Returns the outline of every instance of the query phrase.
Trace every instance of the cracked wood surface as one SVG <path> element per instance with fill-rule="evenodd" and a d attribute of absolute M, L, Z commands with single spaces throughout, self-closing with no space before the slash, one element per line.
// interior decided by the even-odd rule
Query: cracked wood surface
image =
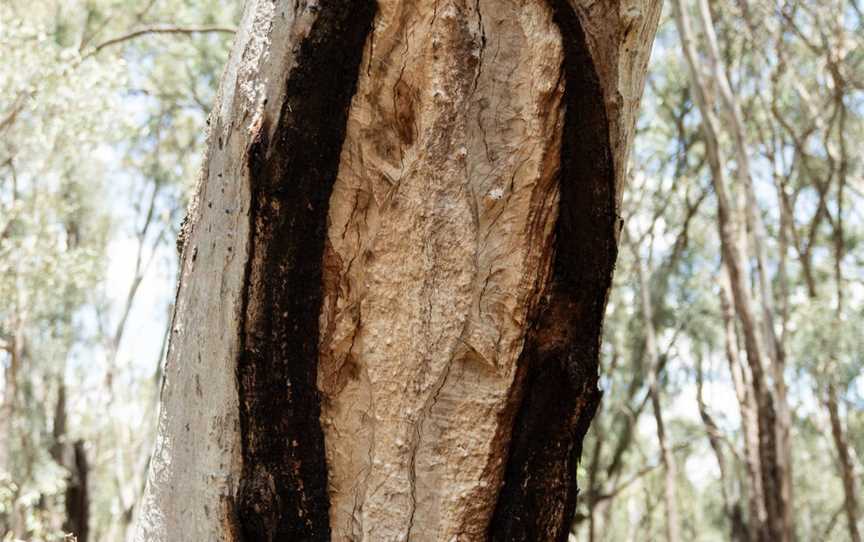
<path fill-rule="evenodd" d="M 569 524 L 575 492 L 574 466 L 596 399 L 596 347 L 618 232 L 617 211 L 634 120 L 660 6 L 654 0 L 380 0 L 365 44 L 309 63 L 309 51 L 331 46 L 363 22 L 350 17 L 319 34 L 313 28 L 345 8 L 338 1 L 249 0 L 213 110 L 205 164 L 184 230 L 181 274 L 163 390 L 158 436 L 136 540 L 223 540 L 300 538 L 346 540 L 524 540 L 560 538 Z M 347 92 L 352 78 L 327 80 L 326 69 L 337 59 L 361 54 L 356 91 L 345 121 L 326 96 Z M 308 483 L 319 484 L 321 459 L 326 460 L 327 502 Z M 294 405 L 294 396 L 315 399 L 320 393 L 321 413 Z M 304 244 L 322 223 L 328 220 L 320 243 Z M 340 136 L 345 125 L 340 157 L 327 158 Z M 302 284 L 319 275 L 320 293 Z M 326 454 L 315 444 L 320 421 Z M 297 181 L 308 198 L 290 196 Z M 322 145 L 313 135 L 332 128 Z M 278 394 L 278 381 L 285 377 L 285 398 Z M 585 34 L 574 43 L 573 23 Z M 329 197 L 331 169 L 339 169 Z M 308 101 L 315 114 L 298 112 Z M 318 88 L 306 88 L 319 75 Z"/>
<path fill-rule="evenodd" d="M 565 534 L 575 497 L 575 460 L 599 397 L 596 386 L 600 325 L 616 253 L 619 194 L 635 111 L 660 5 L 600 3 L 573 6 L 565 1 L 390 1 L 381 1 L 352 108 L 330 212 L 319 371 L 334 538 L 351 540 L 556 539 Z M 561 181 L 567 186 L 566 221 L 558 220 Z M 513 438 L 510 431 L 525 388 L 529 388 Z M 562 134 L 567 129 L 567 161 L 563 166 Z M 571 85 L 571 102 L 564 104 L 565 85 Z M 608 61 L 595 71 L 593 55 Z"/>
<path fill-rule="evenodd" d="M 382 1 L 351 112 L 337 180 L 331 202 L 319 379 L 324 397 L 322 415 L 329 466 L 332 528 L 336 539 L 421 540 L 483 539 L 495 503 L 506 458 L 509 427 L 513 415 L 512 386 L 529 316 L 548 274 L 558 197 L 557 178 L 562 121 L 561 40 L 546 2 L 483 0 L 468 2 Z"/>

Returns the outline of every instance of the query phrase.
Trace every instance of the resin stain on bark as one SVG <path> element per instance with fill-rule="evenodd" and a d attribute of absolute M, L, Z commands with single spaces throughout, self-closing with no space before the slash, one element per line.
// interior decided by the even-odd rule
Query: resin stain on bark
<path fill-rule="evenodd" d="M 375 0 L 340 1 L 332 0 L 316 3 L 317 17 L 306 37 L 297 45 L 296 62 L 286 79 L 279 118 L 273 127 L 263 119 L 248 150 L 251 197 L 249 255 L 237 376 L 243 466 L 236 501 L 236 515 L 241 537 L 247 541 L 299 540 L 330 540 L 327 476 L 323 436 L 319 422 L 320 402 L 316 385 L 322 262 L 330 196 L 337 172 L 348 109 L 355 90 L 363 48 L 375 11 Z"/>
<path fill-rule="evenodd" d="M 602 395 L 597 386 L 600 336 L 605 305 L 617 253 L 616 234 L 615 178 L 604 96 L 578 16 L 567 0 L 548 0 L 563 40 L 566 114 L 561 149 L 559 215 L 555 230 L 555 251 L 551 281 L 527 335 L 519 365 L 523 380 L 521 404 L 515 420 L 504 482 L 489 531 L 491 540 L 566 540 L 575 507 L 577 491 L 575 476 L 583 439 Z"/>

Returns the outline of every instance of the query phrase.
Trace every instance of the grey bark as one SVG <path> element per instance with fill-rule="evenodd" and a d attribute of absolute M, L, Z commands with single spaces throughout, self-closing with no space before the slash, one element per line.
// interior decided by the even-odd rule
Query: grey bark
<path fill-rule="evenodd" d="M 648 384 L 661 458 L 664 468 L 664 501 L 666 508 L 666 517 L 665 522 L 667 542 L 677 542 L 681 540 L 677 495 L 677 465 L 669 443 L 667 437 L 660 398 L 660 357 L 658 351 L 656 332 L 654 326 L 654 316 L 647 272 L 634 237 L 628 235 L 635 258 L 641 298 L 641 307 L 645 333 L 645 353 L 648 366 Z"/>

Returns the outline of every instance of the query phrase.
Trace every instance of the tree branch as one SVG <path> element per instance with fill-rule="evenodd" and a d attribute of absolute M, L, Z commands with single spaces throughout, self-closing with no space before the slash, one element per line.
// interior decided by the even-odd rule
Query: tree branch
<path fill-rule="evenodd" d="M 119 44 L 145 35 L 156 34 L 182 34 L 187 35 L 203 33 L 221 33 L 234 34 L 237 30 L 231 27 L 217 26 L 187 26 L 165 25 L 151 25 L 153 26 L 144 27 L 126 34 L 109 39 L 97 45 L 88 53 L 83 58 L 88 58 L 97 54 L 104 48 Z"/>

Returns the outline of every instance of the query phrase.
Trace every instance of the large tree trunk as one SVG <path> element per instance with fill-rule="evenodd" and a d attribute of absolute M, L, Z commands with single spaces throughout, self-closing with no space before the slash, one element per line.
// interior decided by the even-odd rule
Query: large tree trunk
<path fill-rule="evenodd" d="M 374 0 L 299 2 L 249 1 L 211 120 L 205 168 L 184 229 L 182 268 L 164 382 L 158 436 L 137 535 L 139 540 L 561 540 L 568 533 L 576 495 L 575 471 L 583 437 L 600 398 L 596 383 L 600 328 L 617 249 L 620 197 L 634 121 L 660 6 L 656 1 L 589 2 L 560 0 Z"/>

